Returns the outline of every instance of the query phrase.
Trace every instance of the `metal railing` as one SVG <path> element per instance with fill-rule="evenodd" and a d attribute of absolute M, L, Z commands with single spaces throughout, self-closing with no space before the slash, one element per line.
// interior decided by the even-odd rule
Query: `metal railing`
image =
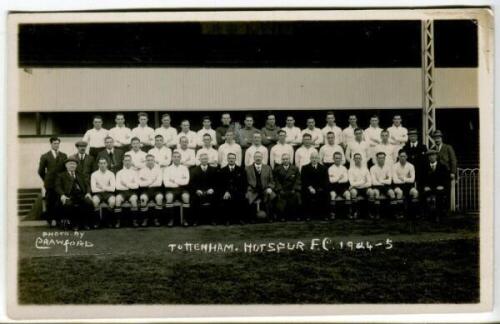
<path fill-rule="evenodd" d="M 479 168 L 458 168 L 457 173 L 457 177 L 454 188 L 455 190 L 455 195 L 453 195 L 453 189 L 452 192 L 452 207 L 455 206 L 457 211 L 464 212 L 478 212 L 480 204 Z"/>

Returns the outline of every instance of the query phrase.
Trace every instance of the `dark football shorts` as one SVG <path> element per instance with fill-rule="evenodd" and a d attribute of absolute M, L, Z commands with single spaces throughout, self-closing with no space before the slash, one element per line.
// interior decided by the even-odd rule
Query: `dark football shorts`
<path fill-rule="evenodd" d="M 137 194 L 136 190 L 128 189 L 130 190 L 120 190 L 116 192 L 116 196 L 120 195 L 124 200 L 125 201 L 129 201 L 130 197 L 133 195 L 137 195 Z"/>
<path fill-rule="evenodd" d="M 338 197 L 339 196 L 343 196 L 345 192 L 349 190 L 349 183 L 347 182 L 343 183 L 334 183 L 330 185 L 330 192 L 332 191 L 336 193 Z"/>
<path fill-rule="evenodd" d="M 388 191 L 392 189 L 393 188 L 389 185 L 383 185 L 381 186 L 372 186 L 372 189 L 377 190 L 378 190 L 381 195 L 387 195 Z"/>
<path fill-rule="evenodd" d="M 113 194 L 115 193 L 107 192 L 97 192 L 99 193 L 94 193 L 91 195 L 96 196 L 97 196 L 101 202 L 107 203 L 109 198 L 115 195 Z"/>
<path fill-rule="evenodd" d="M 155 197 L 159 194 L 163 195 L 163 191 L 162 187 L 150 187 L 146 188 L 141 188 L 140 193 L 141 191 L 141 195 L 145 194 L 148 198 L 149 199 L 155 199 Z"/>
<path fill-rule="evenodd" d="M 408 196 L 411 189 L 415 187 L 414 184 L 415 183 L 405 183 L 401 184 L 397 184 L 393 185 L 393 187 L 394 189 L 399 188 L 402 190 L 404 196 L 406 197 Z"/>

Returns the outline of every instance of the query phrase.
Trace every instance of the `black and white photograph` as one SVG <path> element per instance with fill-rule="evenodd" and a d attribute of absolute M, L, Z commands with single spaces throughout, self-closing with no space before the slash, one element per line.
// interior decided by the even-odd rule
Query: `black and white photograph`
<path fill-rule="evenodd" d="M 74 319 L 191 316 L 202 308 L 204 316 L 317 315 L 321 314 L 470 312 L 485 311 L 492 307 L 493 199 L 492 13 L 486 8 L 390 10 L 171 11 L 131 12 L 16 13 L 9 15 L 8 172 L 9 316 L 18 319 Z"/>

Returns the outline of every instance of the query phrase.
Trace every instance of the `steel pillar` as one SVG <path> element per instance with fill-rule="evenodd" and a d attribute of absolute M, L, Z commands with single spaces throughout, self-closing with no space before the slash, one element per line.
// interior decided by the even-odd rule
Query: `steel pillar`
<path fill-rule="evenodd" d="M 422 48 L 422 84 L 423 98 L 422 131 L 423 143 L 430 147 L 434 144 L 431 134 L 436 130 L 436 120 L 434 94 L 434 24 L 433 20 L 423 20 L 421 26 L 421 32 L 422 40 L 421 44 Z"/>

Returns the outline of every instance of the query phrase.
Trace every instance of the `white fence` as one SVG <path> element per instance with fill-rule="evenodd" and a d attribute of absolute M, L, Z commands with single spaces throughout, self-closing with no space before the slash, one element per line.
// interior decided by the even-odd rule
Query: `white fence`
<path fill-rule="evenodd" d="M 479 168 L 458 168 L 457 177 L 454 188 L 455 190 L 455 196 L 452 189 L 452 197 L 451 201 L 452 205 L 452 210 L 455 206 L 457 211 L 466 212 L 478 212 L 480 203 L 479 182 Z"/>

